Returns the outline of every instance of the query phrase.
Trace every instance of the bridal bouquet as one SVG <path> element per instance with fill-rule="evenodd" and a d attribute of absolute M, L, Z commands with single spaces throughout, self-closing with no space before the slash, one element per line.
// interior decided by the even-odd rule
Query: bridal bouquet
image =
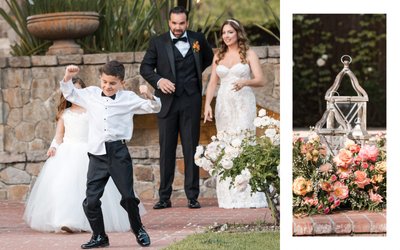
<path fill-rule="evenodd" d="M 293 197 L 293 210 L 296 215 L 308 215 L 318 213 L 323 213 L 327 214 L 336 209 L 359 209 L 380 210 L 386 208 L 386 158 L 385 137 L 383 134 L 379 134 L 366 144 L 362 146 L 357 144 L 351 140 L 347 140 L 344 147 L 335 156 L 327 156 L 326 151 L 326 147 L 321 142 L 316 133 L 311 133 L 307 140 L 300 138 L 295 139 L 293 143 L 293 181 L 292 185 Z"/>
<path fill-rule="evenodd" d="M 221 179 L 232 178 L 231 185 L 236 187 L 239 190 L 244 190 L 250 185 L 252 192 L 264 192 L 276 223 L 279 223 L 279 216 L 275 205 L 278 201 L 279 191 L 279 160 L 280 156 L 279 127 L 279 121 L 267 116 L 265 109 L 261 109 L 254 121 L 254 125 L 262 132 L 262 136 L 258 136 L 251 130 L 240 131 L 218 132 L 218 135 L 212 137 L 212 142 L 205 146 L 198 146 L 196 150 L 195 159 L 195 163 L 200 167 L 214 175 L 218 174 L 221 175 Z"/>

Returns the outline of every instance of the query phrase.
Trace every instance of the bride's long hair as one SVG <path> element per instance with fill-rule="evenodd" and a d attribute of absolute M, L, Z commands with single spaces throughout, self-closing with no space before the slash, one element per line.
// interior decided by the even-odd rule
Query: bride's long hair
<path fill-rule="evenodd" d="M 222 25 L 220 31 L 219 48 L 218 50 L 216 64 L 220 64 L 218 63 L 224 58 L 225 54 L 227 51 L 228 47 L 223 40 L 222 36 L 222 32 L 225 25 L 229 24 L 237 33 L 237 40 L 239 49 L 239 53 L 240 57 L 242 63 L 247 63 L 247 51 L 249 48 L 249 42 L 243 27 L 240 23 L 240 22 L 234 19 L 227 19 Z"/>
<path fill-rule="evenodd" d="M 57 107 L 56 121 L 58 121 L 62 115 L 62 114 L 64 111 L 66 109 L 72 106 L 72 103 L 66 100 L 62 93 L 59 100 L 59 104 Z M 79 83 L 78 84 L 82 87 L 80 88 L 84 88 L 86 87 L 85 83 L 81 79 L 77 77 L 73 77 L 72 80 L 73 84 Z"/>

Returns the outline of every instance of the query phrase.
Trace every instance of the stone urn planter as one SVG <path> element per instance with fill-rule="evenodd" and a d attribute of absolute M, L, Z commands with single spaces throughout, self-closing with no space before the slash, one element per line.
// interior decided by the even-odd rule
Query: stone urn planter
<path fill-rule="evenodd" d="M 99 25 L 99 14 L 96 12 L 58 12 L 52 13 L 34 15 L 27 17 L 27 27 L 30 33 L 36 37 L 46 40 L 52 40 L 53 44 L 46 53 L 46 55 L 56 55 L 79 54 L 83 54 L 82 48 L 74 40 L 91 34 L 95 32 Z"/>

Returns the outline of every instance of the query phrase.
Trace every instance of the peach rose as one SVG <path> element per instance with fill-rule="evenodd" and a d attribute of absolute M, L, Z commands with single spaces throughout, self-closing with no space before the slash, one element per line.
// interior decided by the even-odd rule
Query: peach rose
<path fill-rule="evenodd" d="M 350 175 L 352 172 L 350 168 L 343 167 L 339 167 L 337 170 L 337 174 L 338 174 L 340 179 L 347 179 L 351 176 Z"/>
<path fill-rule="evenodd" d="M 297 177 L 294 181 L 292 187 L 293 192 L 297 195 L 299 195 L 303 196 L 312 191 L 312 184 L 311 180 L 306 180 L 305 178 L 301 177 Z"/>
<path fill-rule="evenodd" d="M 321 189 L 327 192 L 328 192 L 332 191 L 332 187 L 331 183 L 327 181 L 324 181 L 320 183 L 320 185 Z"/>
<path fill-rule="evenodd" d="M 377 174 L 379 175 L 374 175 L 372 178 L 371 182 L 375 184 L 377 183 L 381 183 L 382 182 L 384 178 L 382 174 Z"/>
<path fill-rule="evenodd" d="M 346 168 L 352 163 L 353 159 L 352 154 L 349 150 L 343 149 L 341 149 L 338 154 L 334 157 L 333 161 L 335 162 L 338 167 L 344 167 Z"/>
<path fill-rule="evenodd" d="M 370 184 L 370 180 L 371 179 L 367 178 L 367 173 L 363 171 L 358 170 L 354 172 L 355 179 L 354 182 L 356 183 L 359 188 L 363 189 L 366 185 Z"/>
<path fill-rule="evenodd" d="M 347 139 L 346 140 L 344 143 L 345 150 L 346 149 L 348 149 L 352 146 L 357 144 L 352 140 L 348 139 Z"/>
<path fill-rule="evenodd" d="M 381 174 L 387 173 L 386 172 L 386 161 L 380 161 L 382 162 L 378 162 L 375 167 L 376 171 Z"/>
<path fill-rule="evenodd" d="M 333 184 L 333 191 L 331 193 L 332 196 L 337 199 L 341 199 L 342 200 L 347 198 L 348 196 L 349 190 L 347 186 L 343 183 L 338 181 Z"/>
<path fill-rule="evenodd" d="M 360 149 L 359 156 L 363 159 L 361 160 L 366 161 L 368 160 L 374 162 L 376 161 L 379 154 L 379 149 L 374 145 L 365 145 Z"/>

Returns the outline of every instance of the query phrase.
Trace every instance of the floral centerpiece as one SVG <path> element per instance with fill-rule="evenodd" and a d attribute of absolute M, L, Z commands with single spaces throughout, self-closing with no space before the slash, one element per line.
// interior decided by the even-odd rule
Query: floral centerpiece
<path fill-rule="evenodd" d="M 327 214 L 336 209 L 359 209 L 380 210 L 386 208 L 386 159 L 385 136 L 381 133 L 377 135 L 371 140 L 364 145 L 360 145 L 351 140 L 347 140 L 344 147 L 334 156 L 327 155 L 326 146 L 322 144 L 319 137 L 315 132 L 311 132 L 307 139 L 299 138 L 294 139 L 293 144 L 293 181 L 292 185 L 293 197 L 293 211 L 295 215 L 309 215 L 319 213 Z"/>
<path fill-rule="evenodd" d="M 279 121 L 267 116 L 265 109 L 261 109 L 254 121 L 254 125 L 263 131 L 263 135 L 257 136 L 254 131 L 247 130 L 241 131 L 218 132 L 218 135 L 212 137 L 212 142 L 205 146 L 198 146 L 195 155 L 195 163 L 207 171 L 212 175 L 220 175 L 222 180 L 231 177 L 231 186 L 235 186 L 239 190 L 245 190 L 250 183 L 252 192 L 264 192 L 266 196 L 268 205 L 271 210 L 275 224 L 279 224 L 279 212 L 276 205 L 279 200 L 279 186 L 280 182 L 279 175 L 280 150 L 279 133 Z"/>

